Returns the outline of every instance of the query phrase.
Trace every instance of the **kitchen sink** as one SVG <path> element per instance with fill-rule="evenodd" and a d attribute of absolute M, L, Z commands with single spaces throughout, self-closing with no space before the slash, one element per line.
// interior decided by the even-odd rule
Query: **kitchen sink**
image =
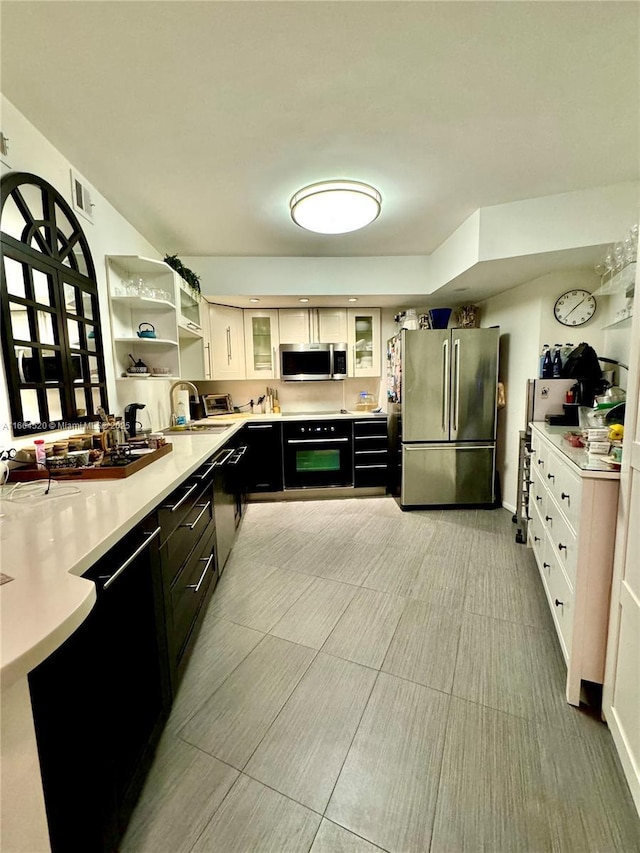
<path fill-rule="evenodd" d="M 181 435 L 199 434 L 203 433 L 208 434 L 219 434 L 231 428 L 232 424 L 192 424 L 185 427 L 171 427 L 160 432 L 165 435 Z"/>

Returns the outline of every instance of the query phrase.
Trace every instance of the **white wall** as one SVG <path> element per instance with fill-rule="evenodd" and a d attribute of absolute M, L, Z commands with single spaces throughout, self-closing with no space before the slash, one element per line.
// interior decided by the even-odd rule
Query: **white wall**
<path fill-rule="evenodd" d="M 499 325 L 501 330 L 500 362 L 500 378 L 506 385 L 507 405 L 499 414 L 498 459 L 504 505 L 512 511 L 516 508 L 519 440 L 519 431 L 525 428 L 526 400 L 526 379 L 538 377 L 538 357 L 543 344 L 588 342 L 600 354 L 628 361 L 630 334 L 625 332 L 612 343 L 612 333 L 602 329 L 610 321 L 606 296 L 598 300 L 598 308 L 593 318 L 579 329 L 566 327 L 556 321 L 552 312 L 556 299 L 567 290 L 580 287 L 592 292 L 598 287 L 598 280 L 591 270 L 548 274 L 481 303 L 481 322 L 482 326 Z"/>
<path fill-rule="evenodd" d="M 100 311 L 105 340 L 110 341 L 110 334 L 106 279 L 105 254 L 138 255 L 154 258 L 160 257 L 158 251 L 120 215 L 117 210 L 87 181 L 95 207 L 93 224 L 81 216 L 77 216 L 90 245 L 98 282 Z M 11 140 L 8 158 L 9 170 L 3 162 L 2 175 L 10 171 L 30 172 L 48 181 L 72 204 L 70 171 L 72 164 L 5 98 L 1 96 L 0 105 L 2 113 L 2 133 Z M 161 380 L 146 383 L 138 382 L 134 386 L 115 381 L 110 349 L 105 354 L 110 410 L 115 414 L 122 414 L 124 405 L 135 400 L 147 404 L 152 415 L 152 425 L 154 429 L 169 423 L 168 383 Z M 0 425 L 3 445 L 11 440 L 11 417 L 3 367 L 0 373 Z M 32 439 L 12 441 L 15 446 L 26 443 L 31 443 Z"/>

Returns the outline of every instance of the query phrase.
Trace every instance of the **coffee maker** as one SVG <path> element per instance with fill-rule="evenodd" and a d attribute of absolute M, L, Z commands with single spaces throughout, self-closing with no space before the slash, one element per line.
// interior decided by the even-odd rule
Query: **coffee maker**
<path fill-rule="evenodd" d="M 135 403 L 129 403 L 124 410 L 124 416 L 125 428 L 128 434 L 129 438 L 135 438 L 137 433 L 137 411 L 146 408 L 145 404 Z"/>

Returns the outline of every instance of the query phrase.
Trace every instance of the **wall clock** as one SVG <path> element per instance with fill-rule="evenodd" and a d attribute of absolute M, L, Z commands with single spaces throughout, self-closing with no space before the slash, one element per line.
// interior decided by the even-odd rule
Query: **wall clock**
<path fill-rule="evenodd" d="M 576 289 L 568 291 L 560 296 L 557 300 L 554 307 L 554 315 L 557 321 L 566 326 L 580 326 L 589 321 L 596 311 L 596 301 L 593 295 L 587 291 L 582 289 Z"/>

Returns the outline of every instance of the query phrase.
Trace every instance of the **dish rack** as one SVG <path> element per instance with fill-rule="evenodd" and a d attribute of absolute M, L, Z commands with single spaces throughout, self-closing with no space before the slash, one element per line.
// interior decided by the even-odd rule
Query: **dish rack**
<path fill-rule="evenodd" d="M 520 544 L 527 544 L 528 523 L 529 517 L 528 513 L 530 484 L 531 444 L 531 434 L 524 430 L 519 432 L 519 455 L 517 489 L 517 499 L 516 512 L 512 517 L 512 522 L 518 525 L 515 537 L 516 542 Z"/>

